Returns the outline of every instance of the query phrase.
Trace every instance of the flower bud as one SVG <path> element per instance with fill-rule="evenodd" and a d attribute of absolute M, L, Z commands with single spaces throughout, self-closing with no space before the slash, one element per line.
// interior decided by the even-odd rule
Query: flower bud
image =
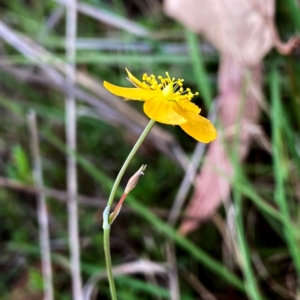
<path fill-rule="evenodd" d="M 127 194 L 131 192 L 134 189 L 138 182 L 142 174 L 143 175 L 144 175 L 143 171 L 144 172 L 147 166 L 148 165 L 142 165 L 138 171 L 130 178 L 125 188 L 125 189 L 124 193 Z"/>

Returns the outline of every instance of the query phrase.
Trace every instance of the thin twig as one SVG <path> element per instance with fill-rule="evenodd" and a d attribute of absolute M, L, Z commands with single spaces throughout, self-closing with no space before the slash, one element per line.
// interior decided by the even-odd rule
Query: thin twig
<path fill-rule="evenodd" d="M 37 211 L 39 226 L 40 241 L 41 251 L 42 267 L 44 287 L 44 294 L 45 300 L 54 300 L 53 291 L 52 268 L 51 263 L 51 254 L 49 232 L 49 225 L 45 194 L 43 192 L 43 185 L 42 165 L 41 158 L 39 150 L 39 141 L 37 127 L 36 116 L 34 111 L 31 111 L 28 116 L 28 122 L 31 138 L 32 157 L 34 166 L 33 170 L 35 185 L 38 190 L 39 188 Z"/>
<path fill-rule="evenodd" d="M 78 224 L 77 183 L 77 172 L 76 159 L 73 155 L 67 154 L 67 188 L 69 197 L 68 204 L 68 223 L 69 237 L 70 259 L 71 262 L 70 269 L 72 280 L 72 291 L 74 300 L 82 300 L 82 288 L 80 262 L 80 245 Z M 66 69 L 66 82 L 69 89 L 65 102 L 66 112 L 66 131 L 67 147 L 72 151 L 76 152 L 76 103 L 73 89 L 76 78 L 75 60 L 76 50 L 75 46 L 77 25 L 77 5 L 76 0 L 69 0 L 69 6 L 66 12 L 66 56 L 67 60 Z"/>

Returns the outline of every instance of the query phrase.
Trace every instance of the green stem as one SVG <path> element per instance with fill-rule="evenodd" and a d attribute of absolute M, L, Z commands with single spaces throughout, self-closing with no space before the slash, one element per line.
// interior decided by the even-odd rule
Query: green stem
<path fill-rule="evenodd" d="M 149 122 L 141 135 L 132 149 L 124 163 L 115 181 L 108 200 L 107 206 L 111 206 L 114 199 L 115 195 L 116 192 L 120 182 L 129 164 L 140 146 L 152 128 L 155 123 L 155 121 L 151 119 Z"/>
<path fill-rule="evenodd" d="M 117 190 L 121 180 L 129 164 L 139 148 L 142 143 L 152 128 L 155 123 L 155 120 L 150 120 L 146 127 L 139 138 L 129 154 L 122 167 L 115 181 L 113 186 L 108 200 L 106 209 L 104 210 L 103 217 L 103 226 L 104 236 L 103 234 L 104 242 L 104 249 L 106 264 L 107 273 L 110 287 L 111 296 L 112 300 L 117 300 L 117 295 L 113 276 L 111 259 L 110 248 L 110 228 L 109 215 L 109 211 L 114 199 Z"/>
<path fill-rule="evenodd" d="M 110 228 L 108 229 L 104 229 L 104 248 L 106 264 L 107 274 L 109 282 L 111 297 L 112 300 L 117 300 L 117 295 L 114 280 L 112 270 L 111 258 L 110 249 Z"/>

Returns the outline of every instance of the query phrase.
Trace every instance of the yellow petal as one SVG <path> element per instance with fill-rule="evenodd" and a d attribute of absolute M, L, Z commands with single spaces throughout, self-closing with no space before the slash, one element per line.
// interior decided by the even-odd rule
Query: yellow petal
<path fill-rule="evenodd" d="M 178 104 L 174 101 L 168 101 L 161 97 L 156 97 L 155 99 L 145 102 L 143 107 L 144 109 L 145 114 L 150 118 L 158 122 L 166 124 L 175 125 L 179 125 L 185 123 L 187 120 L 175 111 L 179 110 L 177 108 Z"/>
<path fill-rule="evenodd" d="M 115 95 L 131 100 L 136 100 L 145 101 L 153 99 L 157 94 L 157 92 L 152 90 L 146 90 L 138 88 L 126 88 L 117 86 L 104 81 L 104 87 L 109 91 Z"/>
<path fill-rule="evenodd" d="M 178 101 L 179 106 L 184 110 L 189 112 L 193 112 L 194 113 L 199 114 L 201 110 L 197 105 L 187 100 L 183 101 Z"/>
<path fill-rule="evenodd" d="M 139 88 L 144 89 L 150 90 L 150 87 L 147 85 L 143 85 L 143 83 L 131 74 L 127 68 L 125 68 L 126 72 L 127 72 L 129 81 L 134 85 Z"/>
<path fill-rule="evenodd" d="M 217 136 L 217 132 L 213 124 L 207 119 L 197 114 L 191 112 L 187 112 L 182 115 L 187 119 L 187 122 L 179 126 L 184 130 L 184 131 L 198 141 L 204 143 L 208 143 L 214 140 Z"/>

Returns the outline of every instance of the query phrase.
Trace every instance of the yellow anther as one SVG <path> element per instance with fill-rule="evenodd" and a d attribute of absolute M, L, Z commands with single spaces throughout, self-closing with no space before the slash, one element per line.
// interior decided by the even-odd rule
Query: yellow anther
<path fill-rule="evenodd" d="M 153 74 L 148 75 L 147 73 L 144 73 L 142 77 L 142 83 L 144 87 L 150 88 L 153 90 L 161 91 L 165 97 L 169 98 L 176 101 L 182 101 L 186 100 L 190 101 L 195 95 L 199 95 L 198 91 L 194 94 L 192 93 L 190 88 L 183 89 L 183 85 L 184 79 L 178 78 L 180 79 L 175 79 L 174 77 L 170 78 L 169 72 L 165 72 L 166 76 L 167 77 L 161 77 L 163 76 L 159 75 L 157 77 Z"/>

